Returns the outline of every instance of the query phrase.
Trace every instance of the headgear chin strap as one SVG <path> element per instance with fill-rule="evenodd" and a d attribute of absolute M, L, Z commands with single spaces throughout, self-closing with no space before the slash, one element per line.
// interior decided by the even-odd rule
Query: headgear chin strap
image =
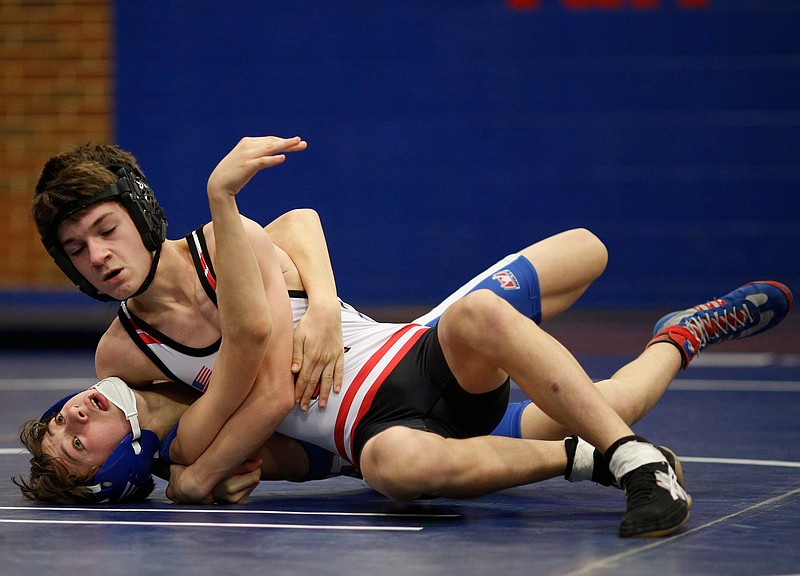
<path fill-rule="evenodd" d="M 102 380 L 95 384 L 92 388 L 97 390 L 107 398 L 111 403 L 122 411 L 131 426 L 132 437 L 134 441 L 138 440 L 141 435 L 135 396 L 132 390 L 120 379 L 116 377 L 110 377 Z M 134 450 L 137 454 L 141 452 L 141 447 L 135 447 Z"/>
<path fill-rule="evenodd" d="M 47 232 L 42 238 L 42 242 L 50 255 L 65 274 L 81 291 L 95 299 L 103 301 L 111 301 L 116 300 L 96 289 L 76 268 L 58 240 L 58 229 L 62 222 L 85 208 L 100 202 L 111 200 L 117 200 L 125 207 L 136 227 L 148 251 L 155 252 L 148 277 L 135 295 L 139 295 L 147 289 L 155 274 L 160 248 L 166 238 L 167 223 L 165 213 L 158 203 L 143 174 L 130 164 L 113 164 L 105 166 L 118 177 L 117 181 L 105 187 L 101 193 L 95 196 L 76 200 L 65 205 L 54 218 Z"/>
<path fill-rule="evenodd" d="M 102 394 L 115 406 L 122 410 L 131 426 L 131 433 L 124 438 L 104 463 L 95 475 L 91 485 L 85 487 L 87 495 L 98 503 L 112 503 L 141 500 L 151 491 L 154 483 L 151 472 L 160 447 L 160 441 L 157 435 L 152 431 L 140 428 L 135 395 L 120 378 L 111 377 L 100 381 L 93 388 Z M 55 413 L 60 412 L 67 401 L 76 394 L 70 394 L 55 404 L 42 415 L 40 421 L 45 422 Z"/>

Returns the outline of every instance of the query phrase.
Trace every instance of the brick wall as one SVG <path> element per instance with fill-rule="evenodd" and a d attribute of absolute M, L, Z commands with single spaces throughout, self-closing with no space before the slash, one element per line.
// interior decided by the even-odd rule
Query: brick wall
<path fill-rule="evenodd" d="M 30 200 L 39 171 L 48 158 L 72 146 L 93 140 L 108 141 L 112 133 L 112 9 L 110 0 L 1 0 L 0 12 L 0 290 L 17 290 L 67 288 L 71 287 L 43 250 L 29 215 Z"/>

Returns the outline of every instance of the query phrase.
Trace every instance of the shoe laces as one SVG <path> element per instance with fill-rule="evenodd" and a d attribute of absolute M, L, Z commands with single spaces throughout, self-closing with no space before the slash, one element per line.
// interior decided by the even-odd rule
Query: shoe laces
<path fill-rule="evenodd" d="M 654 490 L 658 487 L 653 477 L 655 465 L 650 464 L 638 469 L 632 473 L 633 475 L 628 482 L 625 483 L 625 493 L 629 509 L 645 505 L 652 500 Z"/>
<path fill-rule="evenodd" d="M 745 328 L 753 324 L 756 320 L 751 310 L 746 306 L 737 307 L 733 304 L 729 310 L 720 310 L 726 303 L 722 300 L 714 300 L 699 307 L 696 313 L 684 319 L 681 324 L 691 331 L 698 340 L 702 349 L 711 341 L 723 340 L 735 337 Z"/>

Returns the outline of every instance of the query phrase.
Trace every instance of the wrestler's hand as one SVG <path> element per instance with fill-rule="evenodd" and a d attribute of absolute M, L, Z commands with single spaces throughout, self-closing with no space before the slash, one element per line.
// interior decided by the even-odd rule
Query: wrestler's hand
<path fill-rule="evenodd" d="M 344 353 L 341 325 L 341 317 L 337 301 L 336 307 L 326 311 L 323 307 L 316 307 L 311 303 L 294 332 L 292 364 L 292 372 L 296 374 L 295 389 L 295 399 L 303 411 L 307 410 L 311 399 L 318 396 L 318 408 L 326 408 L 331 389 L 338 393 L 341 389 L 343 371 Z"/>
<path fill-rule="evenodd" d="M 212 495 L 204 493 L 194 481 L 193 476 L 189 471 L 188 467 L 177 464 L 170 464 L 170 470 L 169 483 L 166 490 L 166 497 L 176 503 L 196 503 L 209 504 L 213 503 Z"/>
<path fill-rule="evenodd" d="M 272 136 L 266 137 L 246 137 L 241 140 L 226 157 L 221 160 L 212 173 L 208 181 L 208 192 L 223 193 L 231 195 L 236 195 L 256 173 L 263 169 L 277 165 L 285 161 L 285 152 L 303 151 L 308 144 L 299 137 L 286 139 Z"/>
<path fill-rule="evenodd" d="M 215 503 L 228 504 L 242 504 L 246 499 L 259 484 L 261 476 L 261 466 L 264 460 L 258 459 L 247 461 L 243 464 L 230 476 L 218 484 L 212 491 L 213 500 Z"/>

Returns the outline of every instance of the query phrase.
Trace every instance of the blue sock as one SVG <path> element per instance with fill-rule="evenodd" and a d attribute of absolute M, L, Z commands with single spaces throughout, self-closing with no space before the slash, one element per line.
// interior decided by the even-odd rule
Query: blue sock
<path fill-rule="evenodd" d="M 503 418 L 491 435 L 518 438 L 522 438 L 521 427 L 521 420 L 523 412 L 526 406 L 532 402 L 529 400 L 521 402 L 510 403 Z"/>
<path fill-rule="evenodd" d="M 312 444 L 298 440 L 298 442 L 307 454 L 309 465 L 308 474 L 304 480 L 317 480 L 327 478 L 331 471 L 331 466 L 333 462 L 334 455 L 327 450 Z"/>

